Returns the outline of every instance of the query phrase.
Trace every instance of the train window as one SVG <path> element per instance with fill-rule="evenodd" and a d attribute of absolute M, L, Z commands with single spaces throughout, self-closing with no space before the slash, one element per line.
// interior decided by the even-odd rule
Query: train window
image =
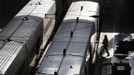
<path fill-rule="evenodd" d="M 118 74 L 123 75 L 130 75 L 130 67 L 128 63 L 114 63 L 113 67 L 112 68 L 112 75 L 120 75 Z"/>
<path fill-rule="evenodd" d="M 125 66 L 117 66 L 117 70 L 125 70 Z"/>

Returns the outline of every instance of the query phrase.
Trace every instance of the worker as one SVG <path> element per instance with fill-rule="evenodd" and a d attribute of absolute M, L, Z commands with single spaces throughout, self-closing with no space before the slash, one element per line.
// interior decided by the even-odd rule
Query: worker
<path fill-rule="evenodd" d="M 103 45 L 101 49 L 100 56 L 101 54 L 101 57 L 104 52 L 104 50 L 107 54 L 107 56 L 110 56 L 108 49 L 108 40 L 107 35 L 104 35 L 104 39 L 102 43 Z"/>

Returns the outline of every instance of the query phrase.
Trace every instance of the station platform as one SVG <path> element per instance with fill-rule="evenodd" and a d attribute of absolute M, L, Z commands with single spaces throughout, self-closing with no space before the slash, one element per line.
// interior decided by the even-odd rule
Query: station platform
<path fill-rule="evenodd" d="M 98 43 L 99 43 L 97 51 L 98 53 L 96 55 L 96 62 L 93 64 L 95 64 L 94 73 L 93 75 L 101 75 L 101 72 L 104 75 L 109 75 L 110 73 L 110 71 L 108 71 L 110 67 L 111 66 L 107 67 L 103 67 L 103 69 L 106 71 L 101 71 L 101 69 L 100 69 L 103 64 L 108 63 L 115 62 L 116 60 L 117 59 L 113 56 L 115 51 L 116 49 L 117 51 L 117 45 L 121 40 L 124 41 L 133 41 L 134 39 L 134 24 L 133 26 L 134 22 L 134 18 L 133 20 L 134 15 L 132 9 L 133 11 L 134 4 L 133 6 L 134 1 L 122 0 L 111 0 L 110 4 L 109 5 L 105 10 L 105 12 L 103 18 L 103 25 L 102 23 L 100 38 Z M 102 43 L 104 39 L 104 35 L 107 35 L 108 41 L 108 50 L 110 54 L 110 56 L 107 56 L 107 54 L 105 51 L 102 56 L 105 58 L 100 58 L 100 55 L 99 54 L 101 50 L 101 48 L 103 45 Z M 129 52 L 127 60 L 128 62 L 131 66 L 131 68 L 134 66 L 133 64 L 134 64 L 133 58 L 134 56 L 133 52 Z M 131 73 L 130 75 L 133 75 L 134 73 L 133 74 L 133 69 L 131 69 Z M 103 72 L 108 72 L 106 73 Z"/>

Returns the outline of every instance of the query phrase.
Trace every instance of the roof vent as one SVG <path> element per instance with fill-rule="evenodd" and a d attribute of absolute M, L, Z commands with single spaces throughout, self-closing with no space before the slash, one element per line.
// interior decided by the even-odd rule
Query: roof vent
<path fill-rule="evenodd" d="M 70 37 L 73 37 L 73 31 L 70 32 Z"/>
<path fill-rule="evenodd" d="M 66 53 L 66 49 L 63 50 L 63 54 L 65 57 Z"/>
<path fill-rule="evenodd" d="M 83 6 L 81 6 L 81 12 L 83 10 Z"/>
<path fill-rule="evenodd" d="M 77 16 L 76 22 L 80 21 L 79 20 L 79 18 Z"/>

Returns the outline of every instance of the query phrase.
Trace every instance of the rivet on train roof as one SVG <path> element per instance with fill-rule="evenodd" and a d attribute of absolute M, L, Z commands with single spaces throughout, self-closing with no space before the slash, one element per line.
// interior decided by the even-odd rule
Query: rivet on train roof
<path fill-rule="evenodd" d="M 54 72 L 54 75 L 58 75 L 58 73 L 56 72 Z"/>
<path fill-rule="evenodd" d="M 77 16 L 76 22 L 80 21 L 79 20 L 79 18 Z"/>
<path fill-rule="evenodd" d="M 73 37 L 73 31 L 70 32 L 70 37 Z"/>
<path fill-rule="evenodd" d="M 66 49 L 63 49 L 63 54 L 65 57 L 66 53 Z"/>
<path fill-rule="evenodd" d="M 81 12 L 83 10 L 83 6 L 81 6 Z"/>
<path fill-rule="evenodd" d="M 23 20 L 28 20 L 28 18 L 26 17 L 24 17 Z"/>

